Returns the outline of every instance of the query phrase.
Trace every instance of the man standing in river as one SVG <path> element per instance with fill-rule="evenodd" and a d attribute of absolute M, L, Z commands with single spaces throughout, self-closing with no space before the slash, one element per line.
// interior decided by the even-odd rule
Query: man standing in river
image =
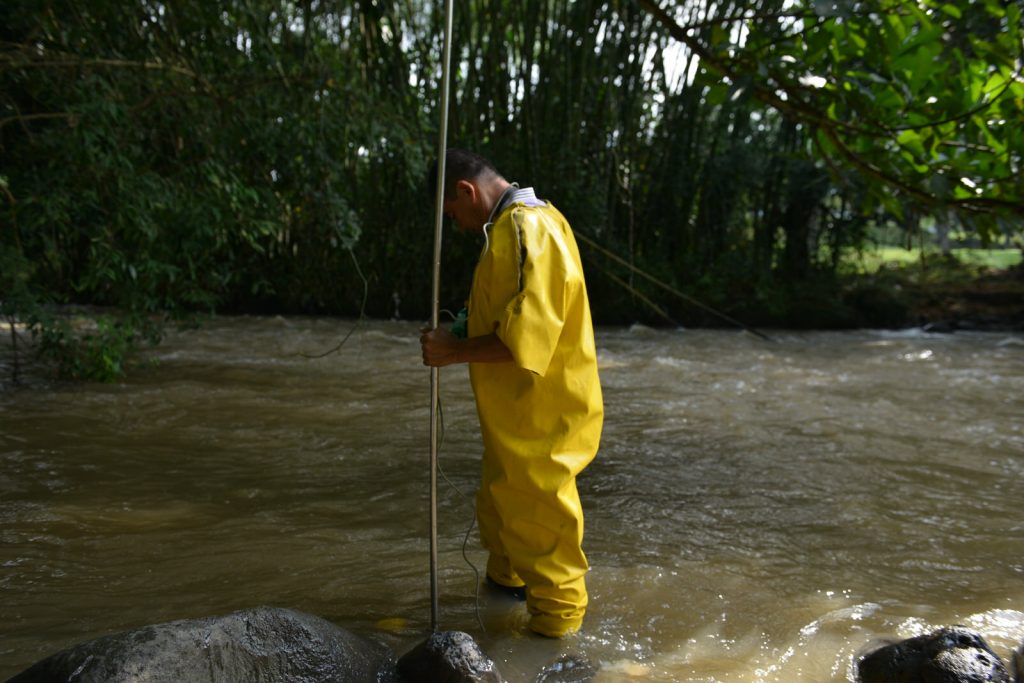
<path fill-rule="evenodd" d="M 583 516 L 575 479 L 596 455 L 603 422 L 603 409 L 591 316 L 578 249 L 568 222 L 551 204 L 537 198 L 532 188 L 519 188 L 505 180 L 488 160 L 465 150 L 452 149 L 447 152 L 443 210 L 461 231 L 481 233 L 486 242 L 475 270 L 468 303 L 467 335 L 464 339 L 440 327 L 421 336 L 424 365 L 437 367 L 466 362 L 468 366 L 484 443 L 481 486 L 477 496 L 477 513 L 482 544 L 488 550 L 487 581 L 512 593 L 525 591 L 531 631 L 559 638 L 580 629 L 587 604 L 585 577 L 588 565 L 582 549 Z"/>

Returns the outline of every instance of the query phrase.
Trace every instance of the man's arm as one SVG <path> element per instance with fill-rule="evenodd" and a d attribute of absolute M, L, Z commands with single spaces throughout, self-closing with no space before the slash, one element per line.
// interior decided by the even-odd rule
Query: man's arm
<path fill-rule="evenodd" d="M 492 334 L 462 339 L 456 337 L 444 328 L 437 328 L 423 333 L 420 338 L 424 365 L 435 367 L 440 367 L 457 363 L 480 362 L 512 362 L 513 358 L 511 352 L 496 334 Z"/>

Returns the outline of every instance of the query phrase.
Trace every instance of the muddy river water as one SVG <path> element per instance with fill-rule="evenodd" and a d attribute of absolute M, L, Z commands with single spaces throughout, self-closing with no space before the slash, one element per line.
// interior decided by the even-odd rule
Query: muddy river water
<path fill-rule="evenodd" d="M 476 568 L 485 563 L 470 527 L 481 445 L 465 367 L 441 370 L 444 428 L 439 528 L 441 627 L 471 632 L 512 683 L 534 680 L 538 670 L 564 652 L 580 653 L 602 668 L 597 681 L 852 682 L 856 653 L 874 639 L 911 637 L 942 625 L 964 624 L 981 632 L 1004 659 L 1024 636 L 1024 336 L 1002 333 L 927 334 L 919 331 L 775 332 L 771 344 L 741 332 L 631 328 L 597 329 L 606 416 L 601 452 L 578 481 L 585 509 L 591 607 L 581 636 L 562 643 L 527 636 L 523 609 L 499 608 L 476 596 Z M 0 680 L 74 642 L 147 624 L 270 605 L 306 610 L 402 651 L 423 639 L 429 627 L 429 372 L 420 364 L 416 323 L 364 321 L 338 352 L 316 360 L 302 356 L 332 349 L 354 324 L 347 320 L 249 317 L 212 320 L 198 330 L 175 333 L 145 356 L 154 361 L 115 385 L 31 385 L 0 396 Z"/>

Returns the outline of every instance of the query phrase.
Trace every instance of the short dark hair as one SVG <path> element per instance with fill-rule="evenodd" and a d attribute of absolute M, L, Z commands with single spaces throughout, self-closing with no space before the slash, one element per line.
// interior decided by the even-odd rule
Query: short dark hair
<path fill-rule="evenodd" d="M 455 184 L 461 180 L 473 180 L 483 177 L 500 176 L 494 165 L 486 158 L 474 152 L 458 148 L 449 148 L 446 153 L 445 162 L 445 175 L 444 194 L 446 199 L 453 199 L 455 195 Z M 437 161 L 435 157 L 429 170 L 428 168 L 429 187 L 431 196 L 435 196 L 437 191 Z"/>

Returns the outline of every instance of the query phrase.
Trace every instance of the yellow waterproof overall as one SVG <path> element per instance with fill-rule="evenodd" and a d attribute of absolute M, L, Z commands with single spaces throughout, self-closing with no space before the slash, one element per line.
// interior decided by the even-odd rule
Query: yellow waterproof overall
<path fill-rule="evenodd" d="M 487 574 L 504 586 L 526 586 L 531 630 L 556 638 L 579 629 L 588 603 L 584 577 L 589 566 L 582 550 L 583 516 L 575 479 L 597 453 L 603 421 L 603 408 L 591 317 L 577 245 L 566 220 L 553 206 L 530 207 L 516 203 L 502 212 L 489 231 L 489 241 L 475 270 L 469 301 L 468 336 L 496 333 L 513 354 L 514 363 L 471 363 L 470 376 L 478 409 L 484 448 L 481 485 L 476 502 L 482 544 L 489 552 Z"/>

